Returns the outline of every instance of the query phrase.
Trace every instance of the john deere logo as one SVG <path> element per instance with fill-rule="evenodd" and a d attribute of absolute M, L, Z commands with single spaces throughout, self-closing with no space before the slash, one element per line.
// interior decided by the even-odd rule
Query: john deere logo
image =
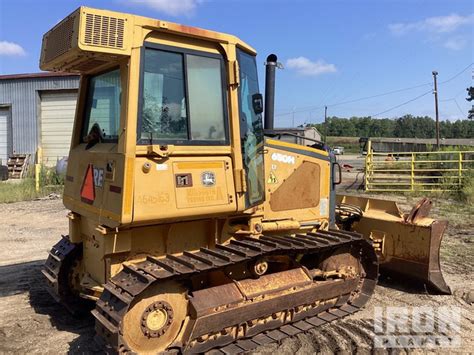
<path fill-rule="evenodd" d="M 201 179 L 202 185 L 207 186 L 205 187 L 210 187 L 214 186 L 216 182 L 215 175 L 213 172 L 203 172 L 201 175 Z"/>

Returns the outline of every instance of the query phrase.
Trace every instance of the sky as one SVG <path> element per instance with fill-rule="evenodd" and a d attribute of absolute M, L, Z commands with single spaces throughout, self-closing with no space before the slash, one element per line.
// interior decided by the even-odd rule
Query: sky
<path fill-rule="evenodd" d="M 72 0 L 0 0 L 0 74 L 26 73 L 37 72 L 42 35 L 75 9 L 82 5 L 141 15 L 233 34 L 245 41 L 256 49 L 260 81 L 260 91 L 264 93 L 264 64 L 266 55 L 276 53 L 284 68 L 277 71 L 275 125 L 281 127 L 320 122 L 324 120 L 324 106 L 328 107 L 328 116 L 349 117 L 353 116 L 396 117 L 406 114 L 434 116 L 433 70 L 438 71 L 440 120 L 465 119 L 471 104 L 465 100 L 467 87 L 473 85 L 474 65 L 474 2 L 470 0 L 397 0 L 291 0 L 110 0 L 106 1 Z"/>

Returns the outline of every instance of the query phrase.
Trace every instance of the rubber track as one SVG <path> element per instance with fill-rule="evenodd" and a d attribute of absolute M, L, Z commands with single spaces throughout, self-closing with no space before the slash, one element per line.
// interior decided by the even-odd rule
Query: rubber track
<path fill-rule="evenodd" d="M 241 240 L 232 240 L 229 244 L 219 245 L 212 249 L 202 248 L 196 252 L 184 252 L 181 256 L 167 255 L 160 259 L 148 257 L 146 261 L 124 267 L 122 271 L 110 279 L 104 287 L 104 292 L 96 304 L 96 309 L 92 311 L 96 321 L 97 340 L 103 343 L 107 350 L 112 352 L 127 353 L 131 351 L 123 342 L 120 334 L 121 322 L 136 296 L 137 296 L 153 283 L 171 280 L 180 281 L 200 273 L 218 270 L 239 263 L 246 262 L 259 257 L 281 254 L 292 255 L 321 253 L 347 245 L 360 247 L 361 259 L 366 274 L 359 284 L 358 292 L 350 301 L 310 317 L 299 320 L 291 324 L 286 324 L 277 329 L 267 330 L 252 337 L 236 340 L 229 344 L 204 344 L 213 353 L 241 353 L 250 351 L 258 346 L 273 342 L 278 342 L 285 338 L 307 331 L 314 327 L 327 323 L 358 311 L 369 299 L 376 285 L 378 273 L 378 262 L 371 244 L 358 233 L 335 230 L 330 230 L 292 236 L 264 236 L 257 238 L 246 237 Z M 179 349 L 178 352 L 203 352 L 198 349 Z"/>

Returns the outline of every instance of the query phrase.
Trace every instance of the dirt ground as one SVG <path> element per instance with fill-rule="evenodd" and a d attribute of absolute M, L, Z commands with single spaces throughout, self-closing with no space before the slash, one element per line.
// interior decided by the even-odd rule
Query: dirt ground
<path fill-rule="evenodd" d="M 101 349 L 93 342 L 94 326 L 92 316 L 76 320 L 60 306 L 56 304 L 43 287 L 43 281 L 40 269 L 50 248 L 68 228 L 65 210 L 60 199 L 0 204 L 0 353 L 100 353 Z M 445 279 L 454 291 L 453 296 L 435 296 L 427 294 L 423 287 L 408 284 L 404 281 L 382 280 L 377 287 L 375 295 L 363 311 L 334 323 L 328 324 L 277 344 L 257 348 L 256 353 L 308 354 L 313 353 L 373 353 L 373 329 L 374 306 L 430 306 L 436 309 L 441 306 L 455 306 L 461 309 L 461 347 L 449 350 L 460 353 L 474 352 L 474 305 L 467 303 L 472 300 L 474 289 L 474 216 L 471 208 L 467 208 L 449 201 L 440 200 L 435 202 L 434 215 L 449 219 L 450 223 L 442 245 L 441 257 Z M 398 200 L 405 211 L 417 200 L 399 196 Z M 437 348 L 434 352 L 443 353 L 447 350 Z M 374 349 L 379 354 L 387 351 Z M 398 350 L 389 353 L 406 353 Z M 414 353 L 424 353 L 421 349 Z"/>

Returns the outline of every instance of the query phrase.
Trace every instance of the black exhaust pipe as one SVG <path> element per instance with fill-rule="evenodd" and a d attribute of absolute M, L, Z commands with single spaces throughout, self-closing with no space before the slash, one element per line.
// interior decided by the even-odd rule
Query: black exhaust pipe
<path fill-rule="evenodd" d="M 264 127 L 265 130 L 274 130 L 274 113 L 275 91 L 275 73 L 277 66 L 277 56 L 274 54 L 270 54 L 267 58 L 265 65 L 266 66 L 265 87 L 265 94 Z"/>

